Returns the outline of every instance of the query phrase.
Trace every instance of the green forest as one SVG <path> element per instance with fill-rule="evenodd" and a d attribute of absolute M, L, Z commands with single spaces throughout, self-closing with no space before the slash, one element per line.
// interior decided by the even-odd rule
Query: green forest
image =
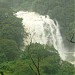
<path fill-rule="evenodd" d="M 23 39 L 23 38 L 27 36 L 27 33 L 26 33 L 22 24 L 22 19 L 17 18 L 15 15 L 12 15 L 18 11 L 22 10 L 24 11 L 28 11 L 32 12 L 33 11 L 38 13 L 42 15 L 49 15 L 53 20 L 57 19 L 60 25 L 61 25 L 60 30 L 64 39 L 65 45 L 72 48 L 75 44 L 75 38 L 73 37 L 72 41 L 71 38 L 75 33 L 75 23 L 74 19 L 75 15 L 75 8 L 74 4 L 75 0 L 10 0 L 0 0 L 0 75 L 75 75 L 75 69 L 74 65 L 68 62 L 61 59 L 57 50 L 52 46 L 47 45 L 45 46 L 38 43 L 33 44 L 35 43 L 30 42 L 30 44 L 26 46 L 25 50 L 23 51 L 20 49 L 24 46 Z M 70 41 L 70 45 L 69 43 Z M 67 39 L 69 40 L 66 40 Z"/>

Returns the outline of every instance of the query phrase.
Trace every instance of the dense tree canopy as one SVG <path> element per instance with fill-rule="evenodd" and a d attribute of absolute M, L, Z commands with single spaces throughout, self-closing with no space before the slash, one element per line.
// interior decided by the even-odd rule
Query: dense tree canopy
<path fill-rule="evenodd" d="M 10 8 L 9 8 L 7 4 L 7 7 L 5 3 L 5 5 L 1 3 L 0 4 L 0 63 L 6 61 L 13 60 L 19 56 L 20 48 L 22 46 L 23 40 L 23 36 L 24 32 L 23 27 L 21 23 L 21 19 L 16 18 L 13 14 L 14 11 Z"/>
<path fill-rule="evenodd" d="M 72 75 L 74 74 L 74 66 L 71 64 L 65 61 L 62 61 L 57 51 L 52 47 L 47 47 L 49 46 L 44 47 L 44 46 L 37 43 L 36 44 L 32 44 L 28 46 L 27 47 L 23 53 L 22 54 L 19 60 L 11 61 L 13 62 L 8 62 L 0 64 L 0 70 L 5 74 L 7 73 L 9 75 L 29 75 L 33 74 L 31 75 L 37 75 L 35 74 L 40 75 L 69 75 L 67 74 Z M 38 74 L 38 69 L 37 69 L 38 67 L 39 65 L 39 72 Z"/>
<path fill-rule="evenodd" d="M 19 55 L 19 51 L 20 52 L 16 42 L 12 40 L 4 39 L 0 39 L 0 63 L 2 63 L 2 62 L 16 59 Z"/>
<path fill-rule="evenodd" d="M 19 46 L 20 46 L 23 40 L 23 33 L 24 33 L 22 24 L 21 23 L 21 19 L 17 19 L 13 14 L 13 11 L 8 7 L 6 7 L 2 5 L 0 8 L 0 38 L 9 39 L 14 40 L 18 45 Z"/>

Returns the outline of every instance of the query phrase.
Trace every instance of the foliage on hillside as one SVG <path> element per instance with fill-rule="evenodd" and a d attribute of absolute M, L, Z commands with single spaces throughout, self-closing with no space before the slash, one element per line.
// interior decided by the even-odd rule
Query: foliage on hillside
<path fill-rule="evenodd" d="M 18 56 L 19 56 L 20 51 L 20 47 L 21 47 L 23 42 L 23 38 L 24 32 L 23 27 L 21 23 L 21 19 L 17 19 L 13 14 L 13 11 L 7 6 L 1 3 L 0 6 L 0 63 L 4 62 L 5 61 L 13 60 Z"/>
<path fill-rule="evenodd" d="M 61 31 L 65 28 L 64 26 L 66 26 L 66 29 L 64 32 L 69 31 L 67 27 L 69 26 L 69 27 L 71 31 L 74 27 L 74 15 L 73 0 L 68 0 L 68 2 L 66 2 L 66 0 L 48 0 L 32 0 L 34 1 L 28 0 L 13 0 L 13 5 L 11 0 L 2 0 L 2 2 L 4 1 L 5 4 L 0 3 L 0 72 L 3 72 L 4 74 L 5 75 L 74 75 L 75 73 L 75 69 L 73 65 L 65 61 L 61 60 L 58 53 L 54 48 L 52 45 L 51 47 L 47 46 L 41 45 L 37 43 L 35 44 L 31 44 L 26 47 L 25 51 L 21 51 L 20 48 L 21 47 L 23 43 L 23 39 L 24 31 L 23 27 L 21 23 L 21 19 L 17 19 L 13 14 L 14 11 L 8 6 L 10 6 L 15 7 L 19 9 L 27 10 L 31 11 L 35 11 L 41 14 L 46 15 L 48 15 L 47 14 L 51 16 L 51 18 L 56 18 L 59 22 L 61 26 L 61 28 L 64 28 Z M 71 29 L 71 25 L 73 26 Z M 67 13 L 68 12 L 70 13 Z"/>
<path fill-rule="evenodd" d="M 5 62 L 1 64 L 0 65 L 0 71 L 2 71 L 5 75 L 9 74 L 7 75 L 37 75 L 35 74 L 40 75 L 69 75 L 67 74 L 72 75 L 74 74 L 74 66 L 71 64 L 65 61 L 62 61 L 59 56 L 58 52 L 52 47 L 45 46 L 44 48 L 44 46 L 37 43 L 36 44 L 32 44 L 27 46 L 24 52 L 22 53 L 21 57 L 17 60 L 9 62 Z M 39 65 L 39 73 L 41 74 L 38 74 L 38 70 L 37 68 Z M 39 62 L 38 60 L 39 57 Z"/>

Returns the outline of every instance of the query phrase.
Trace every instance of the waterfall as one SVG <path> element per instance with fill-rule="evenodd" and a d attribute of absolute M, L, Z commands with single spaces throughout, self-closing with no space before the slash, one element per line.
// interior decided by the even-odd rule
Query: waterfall
<path fill-rule="evenodd" d="M 65 56 L 65 51 L 66 51 L 63 43 L 63 39 L 60 32 L 60 28 L 58 23 L 56 20 L 55 22 L 51 19 L 49 19 L 51 18 L 47 15 L 44 16 L 34 12 L 30 12 L 26 11 L 27 12 L 21 11 L 20 11 L 16 13 L 16 15 L 18 18 L 22 18 L 23 19 L 22 22 L 24 27 L 26 31 L 26 32 L 30 34 L 30 37 L 26 39 L 29 41 L 27 43 L 31 41 L 31 39 L 33 43 L 37 43 L 35 42 L 42 44 L 46 44 L 53 45 L 56 50 L 58 50 L 59 53 L 61 58 L 64 60 L 65 60 L 66 54 Z M 26 45 L 26 40 L 24 42 Z"/>

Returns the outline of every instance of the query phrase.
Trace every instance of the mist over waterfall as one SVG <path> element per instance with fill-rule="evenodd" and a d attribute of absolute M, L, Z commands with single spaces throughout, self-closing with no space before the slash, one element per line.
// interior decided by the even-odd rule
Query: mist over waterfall
<path fill-rule="evenodd" d="M 16 13 L 16 15 L 18 18 L 22 18 L 23 19 L 22 22 L 24 27 L 26 31 L 26 32 L 30 34 L 30 37 L 26 39 L 28 40 L 27 44 L 28 43 L 32 40 L 33 43 L 37 43 L 35 42 L 42 44 L 44 44 L 53 45 L 56 50 L 58 50 L 59 53 L 61 58 L 64 60 L 66 59 L 65 49 L 66 49 L 64 46 L 63 39 L 60 32 L 60 28 L 58 23 L 59 22 L 55 20 L 55 21 L 51 19 L 50 18 L 48 15 L 43 16 L 37 13 L 33 12 L 30 12 L 26 11 L 28 12 L 20 11 Z M 23 42 L 26 44 L 26 41 Z"/>

